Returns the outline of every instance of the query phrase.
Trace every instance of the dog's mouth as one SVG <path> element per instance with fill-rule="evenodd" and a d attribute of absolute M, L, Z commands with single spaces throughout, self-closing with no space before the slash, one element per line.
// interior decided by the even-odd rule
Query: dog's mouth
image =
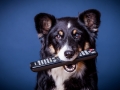
<path fill-rule="evenodd" d="M 74 64 L 68 64 L 70 65 L 65 65 L 63 66 L 66 71 L 68 72 L 72 72 L 76 70 L 76 65 Z"/>

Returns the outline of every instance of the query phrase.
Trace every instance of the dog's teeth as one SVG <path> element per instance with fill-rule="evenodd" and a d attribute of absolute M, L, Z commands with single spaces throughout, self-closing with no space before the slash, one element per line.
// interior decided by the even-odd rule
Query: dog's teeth
<path fill-rule="evenodd" d="M 72 65 L 73 68 L 75 68 L 75 65 Z"/>
<path fill-rule="evenodd" d="M 70 69 L 66 64 L 64 67 L 66 71 L 71 72 L 73 72 L 75 70 L 76 66 L 77 65 L 72 65 L 72 67 Z"/>

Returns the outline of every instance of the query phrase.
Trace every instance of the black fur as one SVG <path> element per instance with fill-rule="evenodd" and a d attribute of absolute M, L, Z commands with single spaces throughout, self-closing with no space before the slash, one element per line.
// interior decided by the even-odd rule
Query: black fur
<path fill-rule="evenodd" d="M 41 41 L 42 46 L 40 55 L 41 55 L 42 58 L 46 58 L 52 56 L 57 55 L 59 51 L 64 45 L 68 40 L 68 44 L 72 49 L 75 53 L 80 51 L 78 51 L 79 46 L 82 50 L 86 49 L 84 48 L 87 41 L 89 44 L 89 48 L 96 48 L 96 41 L 98 30 L 98 28 L 100 24 L 100 12 L 94 9 L 90 9 L 90 10 L 85 11 L 82 13 L 77 17 L 65 17 L 56 19 L 53 15 L 42 13 L 36 15 L 34 21 L 35 19 L 35 24 L 38 34 L 42 34 L 38 37 L 43 39 Z M 68 79 L 67 79 L 63 82 L 64 88 L 64 90 L 98 90 L 97 83 L 98 82 L 96 66 L 96 59 L 91 59 L 93 60 L 84 61 L 84 64 L 86 68 L 84 71 L 84 75 L 83 73 L 82 78 L 80 76 L 78 77 L 72 77 L 72 76 Z M 46 70 L 48 71 L 44 71 L 38 72 L 37 77 L 37 82 L 35 90 L 53 90 L 57 87 L 55 83 L 57 82 L 53 79 L 53 76 L 48 74 L 48 72 L 51 72 L 51 70 Z M 54 50 L 54 52 L 52 52 L 51 54 L 49 45 L 52 45 Z M 71 26 L 68 31 L 67 26 L 67 25 L 70 21 L 71 25 Z M 75 30 L 78 32 L 75 35 L 72 33 L 74 29 Z M 62 35 L 57 34 L 59 33 L 57 32 L 62 31 Z"/>

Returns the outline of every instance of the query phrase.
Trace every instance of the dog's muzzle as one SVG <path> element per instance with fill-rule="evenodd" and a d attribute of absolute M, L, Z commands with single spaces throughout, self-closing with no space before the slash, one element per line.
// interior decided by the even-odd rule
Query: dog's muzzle
<path fill-rule="evenodd" d="M 70 50 L 68 50 L 64 52 L 65 57 L 68 58 L 72 58 L 74 54 L 74 51 Z"/>

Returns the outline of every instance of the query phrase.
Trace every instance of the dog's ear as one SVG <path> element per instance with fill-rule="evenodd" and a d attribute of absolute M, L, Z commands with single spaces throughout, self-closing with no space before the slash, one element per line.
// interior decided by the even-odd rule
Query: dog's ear
<path fill-rule="evenodd" d="M 101 16 L 100 12 L 94 9 L 89 9 L 91 10 L 87 10 L 80 14 L 79 16 L 79 20 L 83 23 L 84 23 L 87 28 L 92 32 L 98 32 L 98 28 L 100 24 L 100 16 Z"/>
<path fill-rule="evenodd" d="M 39 13 L 41 14 L 37 14 L 34 19 L 35 23 L 36 31 L 37 29 L 38 37 L 40 38 L 45 35 L 48 34 L 48 33 L 53 26 L 55 24 L 56 20 L 54 16 L 46 13 Z"/>

